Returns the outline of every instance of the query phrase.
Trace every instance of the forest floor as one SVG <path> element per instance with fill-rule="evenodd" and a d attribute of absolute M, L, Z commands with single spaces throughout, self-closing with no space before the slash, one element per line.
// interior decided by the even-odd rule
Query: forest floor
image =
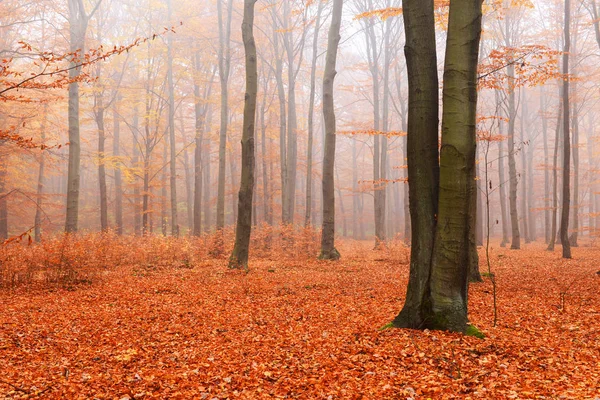
<path fill-rule="evenodd" d="M 398 244 L 386 250 L 371 251 L 372 243 L 347 241 L 341 244 L 342 261 L 333 263 L 273 254 L 251 261 L 249 272 L 228 270 L 225 259 L 181 256 L 195 249 L 171 240 L 167 246 L 152 251 L 170 253 L 174 261 L 120 258 L 116 266 L 106 265 L 91 279 L 71 284 L 28 284 L 0 287 L 0 398 L 113 399 L 232 399 L 285 398 L 318 399 L 595 399 L 600 397 L 600 248 L 575 247 L 573 260 L 561 260 L 559 250 L 549 253 L 539 244 L 530 244 L 518 252 L 494 247 L 490 257 L 498 288 L 498 324 L 493 326 L 492 287 L 489 278 L 470 287 L 469 318 L 487 336 L 484 340 L 452 333 L 379 328 L 392 320 L 402 306 L 408 277 L 408 249 Z M 99 243 L 89 254 L 119 257 L 126 247 L 130 255 L 146 251 L 133 240 L 127 244 Z M 482 271 L 486 269 L 482 251 Z"/>

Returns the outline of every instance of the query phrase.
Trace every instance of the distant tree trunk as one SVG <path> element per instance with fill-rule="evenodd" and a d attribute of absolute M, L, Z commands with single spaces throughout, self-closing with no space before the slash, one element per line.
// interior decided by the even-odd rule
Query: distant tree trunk
<path fill-rule="evenodd" d="M 258 85 L 257 60 L 256 48 L 253 33 L 255 0 L 244 0 L 244 10 L 242 26 L 242 34 L 245 52 L 246 72 L 246 90 L 244 108 L 242 142 L 242 162 L 241 181 L 239 193 L 238 212 L 235 245 L 229 261 L 229 267 L 247 269 L 252 220 L 252 210 L 254 183 L 255 155 L 254 143 L 256 108 Z"/>
<path fill-rule="evenodd" d="M 476 172 L 477 180 L 475 180 L 475 189 L 473 190 L 473 194 L 475 197 L 475 206 L 476 211 L 475 230 L 474 228 L 475 240 L 476 246 L 482 246 L 484 242 L 484 221 L 482 201 L 481 196 L 482 189 L 480 183 L 482 182 L 481 177 L 480 165 L 481 164 L 477 163 L 476 168 Z M 480 155 L 478 150 L 476 158 Z M 476 253 L 476 247 L 475 250 Z"/>
<path fill-rule="evenodd" d="M 509 177 L 509 203 L 512 239 L 511 242 L 511 249 L 520 249 L 520 242 L 519 221 L 517 203 L 517 196 L 518 184 L 515 157 L 515 123 L 516 113 L 514 83 L 514 65 L 510 64 L 507 68 L 508 72 L 508 100 L 509 106 L 508 137 L 508 155 Z"/>
<path fill-rule="evenodd" d="M 390 93 L 389 76 L 391 60 L 392 57 L 390 47 L 390 30 L 392 19 L 387 18 L 385 22 L 384 35 L 384 47 L 383 51 L 384 55 L 383 84 L 382 111 L 382 127 L 384 133 L 381 138 L 381 154 L 379 166 L 383 189 L 381 190 L 379 203 L 381 210 L 379 216 L 380 219 L 379 224 L 382 235 L 378 238 L 383 241 L 387 240 L 387 233 L 386 226 L 391 224 L 385 222 L 390 220 L 387 216 L 389 213 L 389 207 L 387 203 L 387 196 L 389 189 L 389 184 L 387 183 L 388 175 L 388 139 L 387 134 L 389 131 L 390 122 L 389 115 L 389 103 Z"/>
<path fill-rule="evenodd" d="M 321 20 L 321 15 L 324 3 L 322 0 L 318 0 L 318 7 L 314 30 L 313 43 L 313 54 L 311 66 L 308 118 L 308 136 L 307 159 L 306 199 L 306 209 L 304 225 L 308 227 L 311 221 L 312 201 L 312 184 L 313 150 L 314 122 L 314 115 L 316 83 L 316 70 L 318 54 L 318 43 Z"/>
<path fill-rule="evenodd" d="M 104 233 L 109 230 L 108 221 L 108 201 L 106 175 L 105 154 L 105 143 L 106 139 L 104 118 L 105 108 L 103 102 L 103 87 L 97 87 L 94 97 L 94 114 L 98 130 L 98 173 L 99 187 L 100 215 L 101 229 Z M 100 79 L 100 72 L 98 72 L 97 78 Z"/>
<path fill-rule="evenodd" d="M 527 205 L 527 193 L 528 189 L 526 149 L 529 145 L 526 143 L 524 131 L 526 127 L 525 122 L 527 114 L 527 110 L 525 93 L 525 89 L 521 88 L 521 110 L 522 108 L 520 123 L 520 138 L 521 172 L 520 176 L 521 184 L 521 194 L 520 198 L 521 206 L 521 217 L 522 227 L 521 231 L 526 243 L 530 242 Z"/>
<path fill-rule="evenodd" d="M 188 148 L 188 139 L 185 130 L 184 118 L 181 112 L 179 117 L 180 125 L 180 129 L 185 145 L 183 151 L 184 158 L 183 162 L 184 166 L 185 180 L 186 203 L 187 219 L 188 233 L 190 236 L 193 232 L 193 221 L 194 185 L 193 183 L 194 179 L 194 172 L 190 160 Z"/>
<path fill-rule="evenodd" d="M 294 224 L 296 195 L 297 165 L 297 158 L 298 148 L 297 137 L 297 128 L 296 91 L 296 79 L 298 70 L 295 64 L 295 55 L 297 51 L 296 47 L 292 41 L 292 34 L 294 30 L 288 26 L 292 11 L 291 6 L 291 2 L 287 1 L 283 3 L 284 14 L 283 15 L 283 41 L 288 61 L 287 69 L 288 75 L 288 80 L 287 84 L 288 92 L 288 106 L 287 143 L 286 157 L 287 165 L 286 169 L 287 175 L 287 206 L 286 215 L 288 220 L 283 222 Z M 303 46 L 303 40 L 300 45 Z"/>
<path fill-rule="evenodd" d="M 8 194 L 7 185 L 7 166 L 5 160 L 0 160 L 0 240 L 4 240 L 8 239 L 8 208 L 7 198 Z"/>
<path fill-rule="evenodd" d="M 357 155 L 356 139 L 352 136 L 352 195 L 353 193 L 352 200 L 353 207 L 352 218 L 352 233 L 354 241 L 359 239 L 358 224 L 359 226 L 359 208 L 358 185 L 358 178 Z"/>
<path fill-rule="evenodd" d="M 72 57 L 70 61 L 71 68 L 69 71 L 69 78 L 73 81 L 69 84 L 68 99 L 68 124 L 69 146 L 68 167 L 67 188 L 66 209 L 65 232 L 70 233 L 78 232 L 78 218 L 79 204 L 81 149 L 80 139 L 79 102 L 79 84 L 77 80 L 81 72 L 80 62 L 85 50 L 85 36 L 90 16 L 86 14 L 84 7 L 83 2 L 78 0 L 68 0 L 69 12 L 69 33 L 70 31 L 69 49 L 71 53 L 77 53 L 77 55 Z M 101 4 L 99 0 L 95 9 Z"/>
<path fill-rule="evenodd" d="M 563 154 L 563 176 L 562 199 L 562 210 L 560 230 L 561 243 L 563 249 L 562 254 L 563 258 L 571 258 L 571 251 L 568 234 L 569 224 L 570 200 L 570 111 L 569 94 L 570 96 L 569 85 L 569 63 L 570 41 L 570 0 L 565 0 L 564 13 L 564 37 L 565 39 L 563 57 Z"/>
<path fill-rule="evenodd" d="M 382 180 L 382 146 L 381 141 L 383 140 L 377 133 L 373 138 L 374 143 L 373 148 L 373 169 L 374 191 L 373 195 L 374 203 L 375 241 L 375 247 L 379 247 L 386 240 L 385 235 L 385 185 Z M 373 101 L 374 131 L 379 132 L 381 128 L 380 111 L 381 107 L 380 102 L 380 88 L 378 46 L 373 23 L 367 22 L 365 29 L 367 49 L 367 57 L 373 85 Z M 368 5 L 368 9 L 374 9 L 373 2 L 369 0 Z"/>
<path fill-rule="evenodd" d="M 483 245 L 483 216 L 480 198 L 479 182 L 482 180 L 476 180 L 479 176 L 479 167 L 477 163 L 477 150 L 475 150 L 475 165 L 473 168 L 472 176 L 468 183 L 469 185 L 469 202 L 468 229 L 468 253 L 467 257 L 468 265 L 468 282 L 483 282 L 479 269 L 479 264 L 478 245 Z"/>
<path fill-rule="evenodd" d="M 557 123 L 555 132 L 555 136 L 553 158 L 553 164 L 552 209 L 552 216 L 550 236 L 550 240 L 547 249 L 549 252 L 554 250 L 557 234 L 557 225 L 558 203 L 558 158 L 560 142 L 560 137 L 562 124 L 561 123 L 564 116 L 563 109 L 563 86 L 559 85 L 559 108 L 557 118 Z"/>
<path fill-rule="evenodd" d="M 263 209 L 264 219 L 267 224 L 271 226 L 273 225 L 273 219 L 270 189 L 268 174 L 268 166 L 267 159 L 268 155 L 267 150 L 267 145 L 266 130 L 267 126 L 265 122 L 267 91 L 271 76 L 270 73 L 264 81 L 264 85 L 263 96 L 260 111 L 260 121 L 261 143 L 261 153 L 263 188 Z"/>
<path fill-rule="evenodd" d="M 546 245 L 550 242 L 550 214 L 550 185 L 549 162 L 548 133 L 548 125 L 546 113 L 547 109 L 545 99 L 545 94 L 544 87 L 541 85 L 540 94 L 540 100 L 541 104 L 540 107 L 542 122 L 542 126 L 544 153 L 544 236 Z"/>
<path fill-rule="evenodd" d="M 140 236 L 142 232 L 142 209 L 139 184 L 137 175 L 133 175 L 133 197 L 134 219 L 134 233 L 136 236 Z M 132 163 L 134 168 L 139 168 L 139 145 L 137 137 L 139 126 L 139 114 L 138 107 L 134 106 L 132 128 L 131 130 L 133 138 Z"/>
<path fill-rule="evenodd" d="M 169 109 L 168 110 L 169 138 L 169 146 L 170 152 L 169 156 L 170 186 L 171 231 L 172 236 L 179 237 L 179 229 L 177 207 L 177 190 L 176 150 L 175 131 L 175 106 L 174 93 L 173 70 L 173 33 L 167 33 L 167 76 Z M 167 0 L 168 23 L 172 23 L 172 0 Z"/>
<path fill-rule="evenodd" d="M 595 223 L 595 215 L 597 211 L 596 206 L 596 194 L 597 190 L 595 181 L 596 179 L 595 174 L 596 156 L 595 158 L 596 151 L 596 147 L 594 144 L 594 134 L 595 132 L 592 113 L 588 113 L 588 123 L 586 129 L 587 143 L 588 167 L 588 176 L 589 198 L 589 207 L 588 211 L 589 219 L 589 236 L 595 236 L 598 227 Z"/>
<path fill-rule="evenodd" d="M 289 206 L 288 191 L 287 154 L 287 147 L 286 126 L 287 122 L 286 117 L 286 106 L 285 89 L 283 79 L 283 63 L 279 46 L 279 38 L 277 18 L 273 11 L 272 18 L 273 43 L 275 56 L 275 77 L 277 85 L 277 91 L 279 107 L 279 138 L 280 160 L 281 197 L 282 213 L 282 224 L 286 225 L 290 223 L 290 218 L 288 215 Z"/>
<path fill-rule="evenodd" d="M 343 195 L 340 186 L 336 184 L 336 190 L 338 199 L 339 207 L 341 213 L 342 221 L 342 237 L 347 237 L 348 234 L 347 229 L 347 216 L 343 199 Z M 335 181 L 340 182 L 339 176 L 339 172 L 336 164 L 334 168 L 335 174 Z"/>
<path fill-rule="evenodd" d="M 40 151 L 40 160 L 38 174 L 38 178 L 36 196 L 36 210 L 34 220 L 34 238 L 36 242 L 41 242 L 42 236 L 42 232 L 41 228 L 42 222 L 42 212 L 45 181 L 45 150 Z M 42 124 L 40 128 L 41 134 L 41 143 L 45 145 L 46 133 L 46 128 L 48 108 L 48 104 L 46 102 L 43 107 L 43 115 Z M 6 190 L 2 190 L 3 193 Z"/>
<path fill-rule="evenodd" d="M 113 121 L 113 154 L 116 164 L 114 169 L 115 189 L 115 220 L 116 232 L 119 236 L 123 234 L 123 193 L 122 178 L 120 156 L 120 121 L 117 106 L 117 100 L 114 100 L 112 107 Z"/>
<path fill-rule="evenodd" d="M 408 74 L 408 102 L 407 149 L 411 227 L 411 244 L 410 273 L 405 303 L 403 308 L 393 322 L 394 326 L 420 329 L 425 328 L 430 312 L 429 300 L 432 251 L 436 226 L 439 181 L 438 150 L 438 78 L 433 0 L 403 0 L 403 12 L 406 40 L 404 49 Z"/>
<path fill-rule="evenodd" d="M 217 231 L 223 229 L 225 224 L 225 198 L 226 152 L 228 117 L 228 82 L 230 70 L 231 57 L 230 48 L 230 38 L 233 0 L 228 0 L 228 4 L 226 20 L 223 19 L 222 0 L 217 0 L 219 32 L 219 44 L 218 57 L 219 73 L 221 88 L 220 130 L 219 133 L 219 154 L 218 177 L 217 209 L 216 224 Z"/>
<path fill-rule="evenodd" d="M 231 218 L 227 218 L 229 224 L 233 224 L 237 221 L 238 211 L 238 204 L 237 197 L 234 192 L 234 188 L 236 187 L 237 171 L 237 161 L 233 153 L 233 149 L 229 147 L 229 168 L 230 174 L 231 196 Z"/>
<path fill-rule="evenodd" d="M 535 202 L 536 194 L 534 182 L 534 153 L 535 149 L 534 138 L 530 136 L 527 150 L 529 162 L 528 163 L 528 171 L 527 176 L 528 182 L 527 201 L 527 205 L 529 237 L 530 242 L 537 240 L 537 221 L 535 209 Z"/>
<path fill-rule="evenodd" d="M 504 141 L 500 141 L 498 144 L 499 157 L 498 158 L 498 176 L 499 180 L 498 187 L 501 214 L 502 232 L 502 240 L 500 246 L 504 248 L 509 241 L 509 224 L 507 216 L 506 193 L 505 186 L 506 188 L 505 165 Z M 504 135 L 504 123 L 501 119 L 499 122 L 499 134 Z M 498 105 L 500 100 L 497 91 L 496 94 L 496 100 Z"/>
<path fill-rule="evenodd" d="M 336 124 L 334 104 L 334 93 L 333 89 L 336 72 L 336 64 L 338 48 L 340 37 L 340 30 L 343 4 L 343 0 L 333 0 L 332 18 L 328 36 L 328 43 L 323 81 L 323 114 L 325 121 L 325 133 L 322 186 L 323 194 L 323 217 L 320 259 L 331 260 L 337 260 L 341 257 L 335 246 L 335 187 L 334 178 L 336 135 Z"/>
<path fill-rule="evenodd" d="M 569 237 L 570 245 L 572 247 L 578 247 L 579 217 L 579 113 L 577 100 L 577 82 L 575 79 L 570 87 L 572 87 L 571 92 L 574 98 L 571 102 L 573 115 L 571 119 L 572 131 L 572 142 L 571 146 L 572 150 L 573 168 L 573 205 L 571 209 L 573 224 L 573 231 Z"/>
<path fill-rule="evenodd" d="M 161 232 L 163 236 L 167 236 L 168 232 L 167 213 L 167 205 L 166 207 L 167 199 L 167 168 L 166 168 L 168 157 L 168 151 L 167 144 L 166 141 L 163 145 L 163 151 L 162 162 L 163 164 L 161 178 Z"/>
<path fill-rule="evenodd" d="M 194 236 L 200 236 L 202 232 L 202 206 L 203 184 L 203 148 L 204 130 L 206 126 L 206 117 L 209 107 L 207 102 L 210 97 L 212 89 L 212 82 L 216 71 L 213 69 L 212 77 L 205 90 L 204 99 L 202 99 L 200 93 L 200 87 L 196 78 L 194 81 L 194 94 L 195 100 L 194 104 L 195 118 L 195 133 L 194 142 L 195 146 L 194 155 L 194 177 L 193 206 L 193 227 L 192 232 Z M 200 71 L 200 55 L 197 51 L 193 58 L 194 68 L 197 73 Z M 204 100 L 204 105 L 200 103 Z M 206 188 L 207 193 L 209 188 Z"/>
<path fill-rule="evenodd" d="M 203 175 L 203 203 L 204 225 L 204 231 L 207 232 L 211 231 L 212 218 L 211 189 L 211 140 L 207 140 L 203 142 L 204 152 L 204 157 L 202 157 L 203 165 L 202 163 Z M 210 131 L 211 121 L 211 114 L 210 105 L 208 105 L 207 120 L 206 127 L 207 125 L 207 131 Z"/>

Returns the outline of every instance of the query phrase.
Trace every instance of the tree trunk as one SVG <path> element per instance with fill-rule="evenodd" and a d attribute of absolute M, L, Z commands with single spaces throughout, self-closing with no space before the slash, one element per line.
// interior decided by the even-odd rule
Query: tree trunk
<path fill-rule="evenodd" d="M 306 227 L 310 226 L 312 206 L 312 184 L 313 150 L 314 120 L 314 115 L 316 80 L 316 70 L 318 54 L 318 43 L 321 20 L 321 15 L 324 3 L 322 0 L 317 0 L 319 1 L 314 31 L 313 42 L 313 55 L 311 67 L 308 118 L 307 172 L 306 181 L 306 209 L 304 225 Z"/>
<path fill-rule="evenodd" d="M 343 4 L 343 0 L 333 0 L 332 18 L 328 36 L 328 43 L 323 81 L 323 114 L 325 122 L 325 133 L 322 186 L 323 196 L 323 213 L 322 234 L 320 259 L 337 260 L 341 257 L 335 246 L 335 187 L 334 178 L 336 135 L 336 124 L 334 104 L 334 81 L 336 74 L 336 64 L 338 48 L 340 37 L 340 30 Z"/>
<path fill-rule="evenodd" d="M 176 152 L 175 129 L 175 123 L 174 119 L 175 115 L 174 85 L 173 78 L 173 32 L 167 33 L 167 70 L 168 98 L 169 103 L 168 112 L 169 136 L 169 146 L 170 152 L 169 156 L 170 188 L 171 232 L 172 236 L 179 237 L 179 229 L 177 207 L 177 190 Z M 168 22 L 171 23 L 172 13 L 172 0 L 167 0 L 168 16 Z"/>
<path fill-rule="evenodd" d="M 42 236 L 42 214 L 45 174 L 45 150 L 40 151 L 40 160 L 38 174 L 38 178 L 36 196 L 36 210 L 34 220 L 34 238 L 37 243 L 41 242 Z M 41 142 L 44 146 L 46 137 L 46 128 L 48 108 L 48 104 L 46 102 L 43 107 L 43 115 L 42 124 L 40 128 L 41 134 Z"/>
<path fill-rule="evenodd" d="M 394 326 L 421 329 L 425 327 L 428 321 L 431 263 L 437 213 L 439 176 L 438 155 L 438 80 L 433 0 L 403 0 L 403 14 L 406 38 L 405 53 L 408 75 L 408 102 L 407 151 L 411 224 L 411 242 L 410 273 L 405 303 L 402 310 L 393 322 Z"/>
<path fill-rule="evenodd" d="M 134 232 L 137 237 L 142 234 L 142 209 L 138 179 L 137 175 L 134 175 L 133 180 L 134 189 L 133 187 L 134 221 Z M 133 127 L 132 132 L 133 138 L 132 163 L 134 168 L 139 168 L 139 146 L 137 137 L 139 126 L 139 114 L 138 107 L 135 105 L 133 113 Z"/>
<path fill-rule="evenodd" d="M 432 264 L 431 283 L 430 287 L 432 315 L 431 328 L 464 332 L 467 326 L 468 271 L 465 264 L 469 254 L 470 221 L 475 210 L 471 207 L 474 202 L 465 201 L 476 187 L 473 182 L 475 177 L 477 88 L 477 71 L 479 44 L 481 29 L 481 0 L 453 0 L 450 6 L 443 89 L 442 143 L 440 154 L 440 181 L 438 219 Z"/>
<path fill-rule="evenodd" d="M 550 240 L 547 249 L 549 252 L 554 250 L 557 234 L 557 225 L 558 203 L 558 160 L 560 136 L 562 124 L 563 112 L 563 86 L 559 86 L 559 107 L 557 118 L 557 123 L 555 133 L 553 163 L 552 210 L 552 216 L 550 236 Z"/>
<path fill-rule="evenodd" d="M 516 168 L 515 153 L 515 126 L 516 112 L 515 99 L 514 80 L 515 78 L 514 65 L 510 64 L 507 68 L 508 74 L 508 101 L 509 105 L 508 137 L 508 155 L 509 177 L 509 203 L 511 227 L 512 238 L 511 243 L 511 249 L 520 249 L 520 242 L 519 221 L 517 203 L 517 196 L 518 184 Z"/>
<path fill-rule="evenodd" d="M 546 244 L 550 242 L 550 189 L 549 157 L 548 138 L 548 125 L 546 112 L 547 112 L 544 87 L 541 85 L 540 94 L 540 99 L 541 103 L 540 107 L 541 111 L 544 154 L 544 236 Z"/>
<path fill-rule="evenodd" d="M 168 232 L 168 226 L 167 219 L 168 221 L 167 212 L 167 168 L 166 168 L 168 157 L 168 152 L 167 143 L 163 143 L 163 147 L 162 164 L 163 162 L 161 181 L 161 232 L 163 236 L 167 236 Z"/>
<path fill-rule="evenodd" d="M 524 87 L 521 90 L 521 110 L 522 108 L 520 123 L 520 139 L 521 171 L 520 177 L 521 183 L 521 193 L 520 197 L 521 209 L 521 221 L 522 227 L 521 231 L 526 243 L 530 242 L 528 218 L 527 205 L 527 194 L 528 188 L 526 151 L 527 143 L 525 139 L 525 121 L 527 113 L 525 91 Z"/>
<path fill-rule="evenodd" d="M 498 161 L 498 179 L 499 177 L 498 189 L 501 215 L 502 231 L 502 239 L 500 247 L 505 247 L 509 240 L 509 225 L 507 216 L 506 193 L 505 189 L 506 185 L 505 166 L 504 142 L 500 141 L 498 144 L 498 150 L 499 154 Z M 499 134 L 504 136 L 504 123 L 502 119 L 499 120 Z M 496 104 L 499 109 L 500 100 L 498 91 L 496 91 Z"/>
<path fill-rule="evenodd" d="M 252 211 L 254 183 L 255 154 L 254 144 L 256 109 L 258 85 L 257 60 L 256 47 L 253 34 L 255 0 L 244 0 L 244 10 L 242 26 L 242 34 L 245 52 L 246 70 L 246 89 L 243 120 L 241 181 L 239 193 L 238 212 L 235 245 L 229 261 L 229 267 L 247 269 L 252 220 Z"/>
<path fill-rule="evenodd" d="M 219 48 L 218 52 L 219 64 L 219 73 L 221 88 L 220 129 L 219 134 L 219 149 L 218 182 L 217 205 L 216 227 L 217 231 L 222 230 L 225 224 L 225 198 L 226 152 L 228 117 L 228 82 L 230 70 L 231 57 L 230 50 L 230 37 L 233 0 L 228 0 L 228 6 L 226 20 L 224 21 L 222 9 L 222 0 L 217 0 L 219 31 Z"/>
<path fill-rule="evenodd" d="M 279 47 L 279 35 L 278 31 L 277 18 L 273 11 L 272 18 L 273 24 L 272 28 L 273 32 L 273 42 L 275 57 L 275 77 L 277 85 L 277 90 L 279 106 L 279 137 L 280 159 L 281 197 L 282 215 L 281 214 L 282 224 L 286 225 L 290 223 L 290 218 L 288 215 L 289 204 L 288 193 L 287 152 L 286 123 L 286 104 L 285 91 L 283 79 L 283 64 Z"/>
<path fill-rule="evenodd" d="M 573 206 L 571 207 L 571 211 L 573 223 L 573 231 L 569 237 L 571 247 L 578 247 L 579 217 L 579 113 L 577 99 L 577 82 L 575 79 L 571 86 L 571 93 L 575 99 L 571 100 L 573 113 L 571 122 L 572 128 L 572 146 L 571 144 L 573 163 Z"/>
<path fill-rule="evenodd" d="M 104 116 L 105 110 L 103 103 L 103 88 L 96 88 L 94 113 L 98 131 L 98 173 L 99 187 L 100 215 L 101 229 L 104 233 L 109 230 L 108 221 L 108 201 L 106 177 L 105 152 L 105 142 L 106 140 Z M 100 78 L 99 73 L 97 78 Z"/>
<path fill-rule="evenodd" d="M 65 232 L 70 233 L 78 232 L 78 217 L 79 205 L 81 149 L 80 137 L 79 104 L 79 84 L 77 80 L 81 72 L 80 62 L 85 50 L 85 36 L 90 15 L 89 17 L 83 8 L 83 2 L 76 0 L 69 0 L 69 29 L 70 37 L 69 44 L 71 53 L 78 53 L 71 57 L 70 64 L 69 77 L 71 81 L 68 92 L 68 126 L 69 146 L 66 209 Z"/>
<path fill-rule="evenodd" d="M 568 234 L 569 224 L 570 200 L 570 123 L 569 83 L 570 81 L 569 72 L 570 32 L 570 0 L 565 0 L 564 17 L 564 37 L 565 39 L 563 57 L 563 139 L 563 172 L 562 195 L 562 210 L 560 230 L 561 243 L 563 249 L 562 254 L 563 258 L 571 258 L 571 251 Z"/>
<path fill-rule="evenodd" d="M 112 109 L 113 119 L 113 154 L 116 164 L 114 169 L 115 189 L 115 220 L 116 232 L 119 236 L 123 234 L 123 192 L 122 177 L 120 155 L 120 122 L 117 105 L 117 100 L 114 100 Z"/>

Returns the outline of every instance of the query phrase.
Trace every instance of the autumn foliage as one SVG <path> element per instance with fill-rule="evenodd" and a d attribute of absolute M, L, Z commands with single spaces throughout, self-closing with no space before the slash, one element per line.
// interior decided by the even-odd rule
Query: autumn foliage
<path fill-rule="evenodd" d="M 384 399 L 430 398 L 491 399 L 516 398 L 592 398 L 599 393 L 598 351 L 600 299 L 600 278 L 597 273 L 598 248 L 579 248 L 575 259 L 566 261 L 534 244 L 519 252 L 493 248 L 491 255 L 499 291 L 499 325 L 492 327 L 490 281 L 470 286 L 470 319 L 487 335 L 484 340 L 451 333 L 391 329 L 379 330 L 399 310 L 408 276 L 408 250 L 401 242 L 390 242 L 389 246 L 373 252 L 370 243 L 344 241 L 340 244 L 344 259 L 337 263 L 315 261 L 318 239 L 310 232 L 295 234 L 261 229 L 254 239 L 250 273 L 227 269 L 227 259 L 210 259 L 210 235 L 199 239 L 121 238 L 110 234 L 51 239 L 40 245 L 10 244 L 1 249 L 2 288 L 0 292 L 0 356 L 2 367 L 0 394 L 3 398 L 226 398 L 357 398 Z M 225 246 L 231 246 L 230 232 L 226 232 Z"/>

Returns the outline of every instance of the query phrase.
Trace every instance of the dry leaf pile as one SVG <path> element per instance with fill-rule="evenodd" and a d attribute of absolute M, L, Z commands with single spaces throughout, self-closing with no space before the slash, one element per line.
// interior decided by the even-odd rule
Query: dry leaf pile
<path fill-rule="evenodd" d="M 249 274 L 226 269 L 226 260 L 200 257 L 192 245 L 187 261 L 161 265 L 138 259 L 121 259 L 117 267 L 100 269 L 94 282 L 62 286 L 26 285 L 0 289 L 0 398 L 105 399 L 248 399 L 271 398 L 333 399 L 556 399 L 594 399 L 600 396 L 600 303 L 599 248 L 575 248 L 574 260 L 562 261 L 558 252 L 550 253 L 535 245 L 520 251 L 493 249 L 491 259 L 498 286 L 499 326 L 492 327 L 492 297 L 490 280 L 470 286 L 470 319 L 488 336 L 484 340 L 450 333 L 379 328 L 391 320 L 402 307 L 408 275 L 408 250 L 400 246 L 376 252 L 369 250 L 372 243 L 345 243 L 341 246 L 343 259 L 338 263 L 270 256 L 252 260 Z M 190 246 L 182 239 L 180 246 Z M 166 246 L 178 247 L 175 241 Z"/>

